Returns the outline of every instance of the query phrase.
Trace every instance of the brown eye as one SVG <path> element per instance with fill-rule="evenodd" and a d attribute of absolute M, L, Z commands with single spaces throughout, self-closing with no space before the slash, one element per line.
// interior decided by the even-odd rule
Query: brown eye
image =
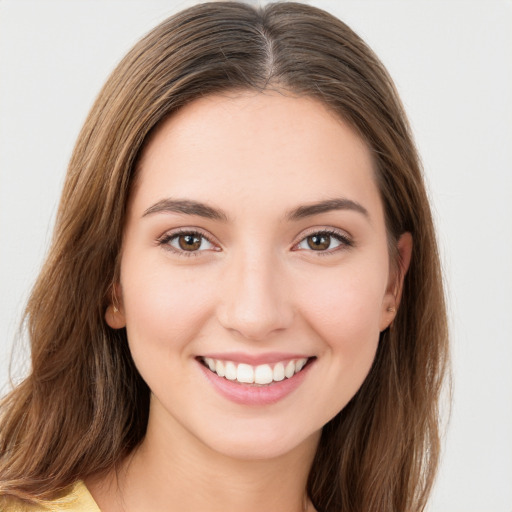
<path fill-rule="evenodd" d="M 198 232 L 181 232 L 167 235 L 160 240 L 160 244 L 169 248 L 178 253 L 190 255 L 193 253 L 200 253 L 209 250 L 216 250 L 215 245 L 206 238 L 205 236 Z"/>
<path fill-rule="evenodd" d="M 310 249 L 319 251 L 323 251 L 329 249 L 331 244 L 331 236 L 327 234 L 313 234 L 315 235 L 308 236 L 306 240 L 307 240 L 307 244 Z"/>
<path fill-rule="evenodd" d="M 180 249 L 187 251 L 194 251 L 198 250 L 201 246 L 202 242 L 202 237 L 192 234 L 185 234 L 177 236 Z"/>
<path fill-rule="evenodd" d="M 329 253 L 333 253 L 340 249 L 351 247 L 353 246 L 352 240 L 347 236 L 341 233 L 326 231 L 320 231 L 311 234 L 302 239 L 295 247 L 295 250 L 303 250 L 329 254 Z"/>

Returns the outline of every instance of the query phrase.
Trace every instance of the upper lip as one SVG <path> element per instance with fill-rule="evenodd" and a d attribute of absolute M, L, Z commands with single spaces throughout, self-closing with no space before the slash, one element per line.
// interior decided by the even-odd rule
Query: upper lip
<path fill-rule="evenodd" d="M 303 359 L 308 359 L 312 357 L 311 355 L 296 353 L 292 353 L 276 352 L 260 354 L 257 355 L 238 352 L 228 352 L 226 353 L 212 353 L 202 354 L 200 358 L 209 358 L 224 361 L 230 361 L 236 363 L 243 363 L 255 366 L 262 364 L 269 364 L 292 360 Z"/>

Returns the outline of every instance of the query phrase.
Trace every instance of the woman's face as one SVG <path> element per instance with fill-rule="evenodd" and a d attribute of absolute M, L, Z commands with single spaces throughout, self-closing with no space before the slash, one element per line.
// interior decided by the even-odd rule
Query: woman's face
<path fill-rule="evenodd" d="M 165 437 L 197 442 L 225 455 L 242 458 L 267 458 L 316 444 L 321 427 L 336 415 L 356 393 L 371 368 L 381 332 L 392 320 L 398 283 L 389 260 L 383 208 L 375 182 L 370 152 L 358 136 L 316 100 L 271 93 L 244 93 L 202 98 L 183 108 L 157 130 L 144 152 L 129 206 L 122 251 L 120 284 L 117 289 L 118 313 L 110 307 L 105 318 L 113 328 L 126 327 L 130 349 L 137 368 L 152 392 L 149 428 L 166 432 Z"/>

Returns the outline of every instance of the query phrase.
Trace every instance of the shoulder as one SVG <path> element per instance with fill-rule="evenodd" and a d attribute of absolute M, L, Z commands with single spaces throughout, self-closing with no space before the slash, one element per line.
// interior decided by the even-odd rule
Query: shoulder
<path fill-rule="evenodd" d="M 45 502 L 39 505 L 29 504 L 13 498 L 0 497 L 0 510 L 3 512 L 101 512 L 84 483 L 80 481 L 74 485 L 67 494 L 60 498 Z"/>

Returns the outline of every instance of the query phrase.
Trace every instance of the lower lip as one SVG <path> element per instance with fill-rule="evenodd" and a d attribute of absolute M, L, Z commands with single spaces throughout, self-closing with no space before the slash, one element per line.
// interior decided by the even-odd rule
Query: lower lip
<path fill-rule="evenodd" d="M 260 386 L 239 383 L 236 381 L 232 381 L 219 376 L 205 367 L 202 363 L 198 362 L 200 368 L 206 377 L 216 390 L 223 396 L 233 402 L 245 405 L 268 405 L 276 403 L 283 399 L 300 386 L 314 362 L 311 362 L 292 377 L 271 384 Z"/>

